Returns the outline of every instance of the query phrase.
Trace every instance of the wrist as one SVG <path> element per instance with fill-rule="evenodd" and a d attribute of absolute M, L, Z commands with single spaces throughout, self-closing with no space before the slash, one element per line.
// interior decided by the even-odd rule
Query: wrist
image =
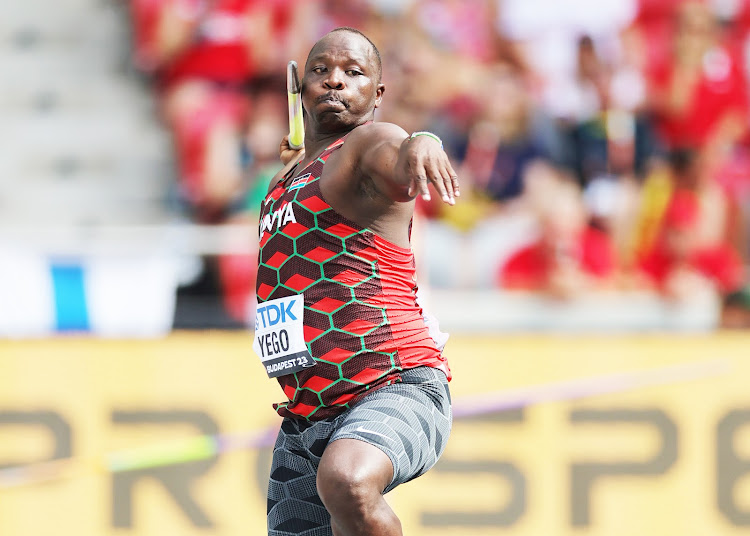
<path fill-rule="evenodd" d="M 441 149 L 443 149 L 443 143 L 440 137 L 433 133 L 426 131 L 416 131 L 411 134 L 407 139 L 408 142 L 419 136 L 424 136 L 429 137 L 437 141 L 440 145 Z"/>

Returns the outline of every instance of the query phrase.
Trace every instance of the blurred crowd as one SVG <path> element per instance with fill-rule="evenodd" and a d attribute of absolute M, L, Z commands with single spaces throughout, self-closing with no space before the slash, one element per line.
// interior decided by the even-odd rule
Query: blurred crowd
<path fill-rule="evenodd" d="M 725 326 L 749 326 L 750 140 L 748 94 L 750 75 L 750 0 L 131 0 L 134 63 L 153 87 L 163 121 L 172 134 L 177 168 L 175 190 L 185 212 L 193 222 L 209 225 L 255 221 L 270 178 L 280 168 L 277 146 L 288 129 L 285 75 L 290 58 L 303 65 L 310 46 L 325 32 L 341 25 L 359 28 L 375 42 L 383 56 L 385 97 L 376 119 L 398 123 L 408 132 L 428 129 L 442 138 L 462 181 L 462 201 L 453 208 L 419 201 L 414 241 L 426 260 L 422 270 L 430 285 L 441 287 L 491 288 L 542 293 L 567 300 L 588 292 L 653 291 L 678 302 L 711 292 L 724 302 Z M 254 255 L 225 255 L 213 260 L 216 279 L 228 314 L 242 324 L 247 318 L 254 285 Z"/>

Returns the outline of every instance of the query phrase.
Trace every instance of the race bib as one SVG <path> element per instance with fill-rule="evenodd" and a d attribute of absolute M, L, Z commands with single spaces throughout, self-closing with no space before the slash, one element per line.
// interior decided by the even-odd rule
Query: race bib
<path fill-rule="evenodd" d="M 302 294 L 271 300 L 258 304 L 256 311 L 255 334 L 253 349 L 260 358 L 269 377 L 276 377 L 297 372 L 305 368 L 312 367 L 315 363 L 307 348 L 304 338 L 303 314 L 304 310 L 304 298 Z"/>

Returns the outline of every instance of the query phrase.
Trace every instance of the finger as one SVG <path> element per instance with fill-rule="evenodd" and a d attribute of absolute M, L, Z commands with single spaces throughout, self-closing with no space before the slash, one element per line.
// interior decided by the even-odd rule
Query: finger
<path fill-rule="evenodd" d="M 450 204 L 455 206 L 455 193 L 452 178 L 446 168 L 441 168 L 441 178 L 445 189 L 450 199 Z"/>
<path fill-rule="evenodd" d="M 431 197 L 429 192 L 427 177 L 424 173 L 416 175 L 413 180 L 409 188 L 409 196 L 421 195 L 422 198 L 426 201 L 430 201 Z"/>
<path fill-rule="evenodd" d="M 456 197 L 460 197 L 460 188 L 459 179 L 457 174 L 449 161 L 446 157 L 446 165 L 447 171 L 450 176 L 451 184 L 453 192 Z"/>
<path fill-rule="evenodd" d="M 456 197 L 460 197 L 460 189 L 459 180 L 457 176 L 451 176 L 451 181 L 453 188 L 454 194 Z"/>
<path fill-rule="evenodd" d="M 455 201 L 455 194 L 453 184 L 454 184 L 446 160 L 442 159 L 438 163 L 438 168 L 441 180 L 444 188 L 449 198 L 453 201 Z"/>
<path fill-rule="evenodd" d="M 443 201 L 448 204 L 452 204 L 452 198 L 449 194 L 445 187 L 443 177 L 438 166 L 434 164 L 430 166 L 428 174 L 433 185 Z"/>

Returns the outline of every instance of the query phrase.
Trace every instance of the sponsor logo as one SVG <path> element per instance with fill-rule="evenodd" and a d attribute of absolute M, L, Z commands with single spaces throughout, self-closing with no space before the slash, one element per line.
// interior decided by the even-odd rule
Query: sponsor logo
<path fill-rule="evenodd" d="M 302 302 L 296 297 L 292 297 L 287 301 L 283 301 L 276 303 L 267 303 L 257 308 L 256 313 L 256 330 L 262 327 L 265 328 L 281 323 L 285 323 L 290 320 L 295 321 L 298 319 L 293 310 L 295 305 Z"/>
<path fill-rule="evenodd" d="M 381 433 L 366 429 L 361 425 L 354 431 L 356 432 L 369 434 L 382 437 L 383 438 L 389 442 L 393 442 L 392 438 L 389 437 Z"/>

